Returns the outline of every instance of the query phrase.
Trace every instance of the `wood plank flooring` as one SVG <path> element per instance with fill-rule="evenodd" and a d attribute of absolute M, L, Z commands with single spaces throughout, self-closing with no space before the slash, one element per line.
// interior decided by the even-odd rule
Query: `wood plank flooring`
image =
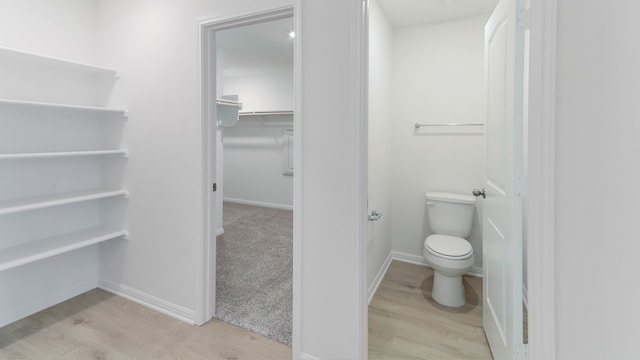
<path fill-rule="evenodd" d="M 215 320 L 200 327 L 187 324 L 118 296 L 96 289 L 14 323 L 0 329 L 0 359 L 7 360 L 175 360 L 183 359 L 187 360 L 240 360 L 244 359 L 257 360 L 291 359 L 291 349 L 287 346 L 240 328 Z"/>
<path fill-rule="evenodd" d="M 401 262 L 393 261 L 373 298 L 369 307 L 369 359 L 392 360 L 442 359 L 451 360 L 476 360 L 493 359 L 482 327 L 482 279 L 468 276 L 463 277 L 467 302 L 462 308 L 447 308 L 436 303 L 430 296 L 433 282 L 433 271 L 425 267 Z"/>

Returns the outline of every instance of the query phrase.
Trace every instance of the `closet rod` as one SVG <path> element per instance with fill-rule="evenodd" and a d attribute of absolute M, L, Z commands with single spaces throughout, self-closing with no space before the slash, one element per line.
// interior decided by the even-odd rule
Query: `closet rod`
<path fill-rule="evenodd" d="M 421 127 L 443 126 L 482 126 L 485 124 L 479 123 L 454 123 L 434 124 L 421 124 L 416 122 L 414 125 L 415 128 L 418 129 Z"/>
<path fill-rule="evenodd" d="M 230 106 L 236 107 L 240 109 L 242 109 L 242 103 L 236 101 L 221 99 L 217 99 L 216 102 L 217 105 Z"/>

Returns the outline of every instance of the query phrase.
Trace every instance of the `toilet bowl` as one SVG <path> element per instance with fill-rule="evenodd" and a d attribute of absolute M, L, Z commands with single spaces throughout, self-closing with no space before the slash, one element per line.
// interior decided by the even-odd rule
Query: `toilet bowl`
<path fill-rule="evenodd" d="M 434 282 L 432 290 L 432 298 L 439 304 L 450 307 L 462 307 L 465 303 L 465 297 L 462 276 L 470 270 L 474 264 L 474 258 L 472 246 L 465 238 L 470 235 L 475 207 L 475 198 L 469 195 L 437 192 L 425 193 L 427 208 L 427 218 L 433 234 L 427 237 L 423 245 L 423 255 L 427 263 L 434 271 Z"/>
<path fill-rule="evenodd" d="M 439 304 L 450 307 L 462 307 L 465 303 L 465 294 L 461 276 L 470 271 L 474 263 L 473 250 L 469 242 L 462 238 L 452 236 L 436 234 L 430 236 L 425 240 L 423 250 L 423 255 L 428 265 L 434 269 L 434 282 L 432 290 L 432 298 Z"/>

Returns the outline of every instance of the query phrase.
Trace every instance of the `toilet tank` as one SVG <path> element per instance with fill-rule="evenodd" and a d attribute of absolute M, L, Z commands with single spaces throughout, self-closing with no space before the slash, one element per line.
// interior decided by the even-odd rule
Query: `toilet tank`
<path fill-rule="evenodd" d="M 433 233 L 454 236 L 463 238 L 467 238 L 471 231 L 476 200 L 474 196 L 470 195 L 439 192 L 429 192 L 425 194 L 427 209 L 427 217 L 430 229 Z"/>

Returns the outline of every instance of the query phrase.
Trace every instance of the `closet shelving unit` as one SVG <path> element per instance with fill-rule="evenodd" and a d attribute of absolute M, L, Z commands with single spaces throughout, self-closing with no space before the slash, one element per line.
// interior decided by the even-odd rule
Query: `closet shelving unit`
<path fill-rule="evenodd" d="M 76 118 L 98 121 L 111 121 L 128 117 L 125 110 L 99 106 L 84 99 L 80 90 L 67 96 L 71 101 L 57 103 L 48 100 L 60 98 L 55 91 L 65 91 L 65 85 L 72 84 L 81 89 L 89 84 L 88 91 L 97 90 L 107 81 L 115 81 L 119 77 L 115 70 L 93 65 L 4 47 L 0 47 L 0 55 L 5 73 L 11 76 L 30 76 L 29 69 L 52 75 L 43 88 L 28 81 L 15 83 L 10 81 L 0 86 L 0 119 L 12 119 L 3 126 L 14 121 L 20 121 L 22 116 L 33 117 L 37 112 L 36 121 L 54 121 L 70 114 Z M 114 225 L 110 219 L 102 218 L 99 225 L 74 223 L 74 228 L 81 229 L 61 234 L 57 233 L 8 246 L 0 241 L 0 272 L 113 239 L 128 239 L 128 234 L 122 225 Z M 89 202 L 94 202 L 118 198 L 128 199 L 128 191 L 120 188 L 112 189 L 108 187 L 86 190 L 56 192 L 55 187 L 47 188 L 47 193 L 42 195 L 40 189 L 22 189 L 22 193 L 33 194 L 16 199 L 4 193 L 5 200 L 0 198 L 0 216 L 23 213 L 54 208 Z M 66 143 L 56 144 L 56 151 L 43 151 L 39 148 L 29 152 L 22 148 L 14 152 L 4 150 L 0 155 L 0 168 L 20 161 L 31 160 L 31 166 L 39 167 L 43 164 L 55 171 L 57 163 L 51 161 L 62 159 L 84 159 L 99 167 L 101 158 L 110 157 L 128 158 L 128 152 L 123 149 L 102 149 L 103 145 L 97 144 L 94 149 L 65 149 Z M 74 177 L 88 176 L 84 174 L 65 174 L 63 169 L 54 174 L 63 176 L 63 181 L 74 184 Z M 73 78 L 64 80 L 58 85 L 61 74 L 73 74 Z M 23 219 L 19 226 L 39 226 Z M 28 176 L 20 173 L 9 173 L 12 177 Z M 45 139 L 49 134 L 34 134 Z M 92 89 L 93 84 L 90 79 L 96 79 L 95 85 L 96 89 Z M 26 94 L 32 94 L 34 98 L 25 98 Z M 14 84 L 19 90 L 11 90 Z M 78 84 L 73 84 L 76 79 L 80 79 Z M 22 139 L 15 139 L 15 145 Z M 12 131 L 7 128 L 0 131 Z M 100 103 L 107 102 L 100 98 Z M 73 98 L 79 93 L 78 99 Z"/>
<path fill-rule="evenodd" d="M 121 238 L 128 239 L 128 233 L 124 230 L 113 231 L 106 228 L 98 227 L 59 236 L 54 236 L 35 242 L 31 242 L 23 245 L 15 246 L 0 252 L 0 271 L 8 270 L 17 267 L 86 247 L 104 242 L 110 240 Z"/>
<path fill-rule="evenodd" d="M 293 111 L 260 111 L 258 112 L 241 112 L 240 111 L 239 116 L 243 117 L 244 116 L 268 116 L 289 115 L 293 115 Z"/>
<path fill-rule="evenodd" d="M 126 150 L 119 149 L 117 150 L 102 150 L 80 151 L 51 152 L 31 153 L 18 153 L 0 154 L 0 160 L 23 159 L 33 159 L 56 158 L 74 157 L 93 156 L 117 156 L 128 157 L 128 154 Z"/>
<path fill-rule="evenodd" d="M 282 110 L 280 111 L 247 111 L 238 113 L 238 119 L 245 119 L 246 123 L 245 126 L 255 126 L 257 123 L 261 126 L 286 126 L 286 124 L 294 113 L 293 111 Z"/>
<path fill-rule="evenodd" d="M 46 66 L 49 64 L 59 68 L 63 67 L 77 69 L 86 72 L 101 73 L 108 76 L 119 78 L 116 70 L 81 62 L 51 56 L 43 55 L 32 52 L 6 47 L 1 46 L 0 49 L 0 57 L 7 56 L 16 57 L 28 61 L 38 62 Z"/>
<path fill-rule="evenodd" d="M 69 111 L 80 112 L 114 114 L 123 117 L 127 117 L 127 114 L 125 110 L 100 107 L 66 104 L 62 104 L 43 102 L 8 99 L 0 99 L 0 105 L 5 107 L 10 106 L 28 108 L 38 108 L 50 111 Z"/>
<path fill-rule="evenodd" d="M 125 190 L 103 191 L 87 191 L 50 195 L 39 197 L 4 202 L 0 203 L 0 215 L 4 215 L 53 207 L 73 204 L 88 201 L 104 199 L 116 197 L 127 197 L 129 193 Z"/>

